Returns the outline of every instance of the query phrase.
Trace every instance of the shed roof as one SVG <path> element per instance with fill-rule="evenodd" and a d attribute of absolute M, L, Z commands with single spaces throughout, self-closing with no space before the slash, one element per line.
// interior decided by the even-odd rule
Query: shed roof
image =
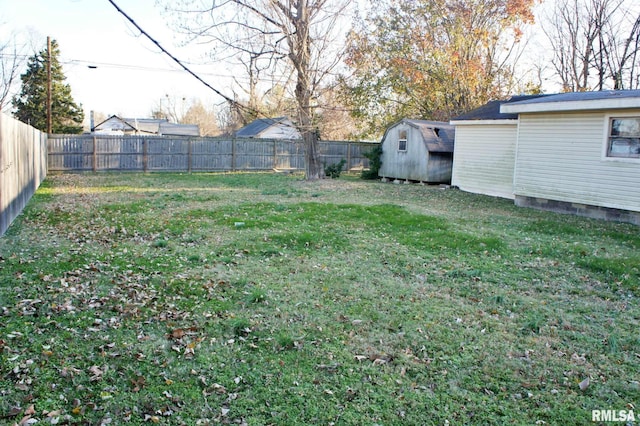
<path fill-rule="evenodd" d="M 558 94 L 506 104 L 501 107 L 501 112 L 506 113 L 539 112 L 592 110 L 611 109 L 640 108 L 640 90 L 620 90 L 614 91 L 576 92 Z"/>
<path fill-rule="evenodd" d="M 423 120 L 411 119 L 404 119 L 389 128 L 395 127 L 397 124 L 405 123 L 419 130 L 423 138 L 423 140 L 429 152 L 444 152 L 453 153 L 454 143 L 455 127 L 445 122 Z"/>
<path fill-rule="evenodd" d="M 519 116 L 515 113 L 507 113 L 501 112 L 501 106 L 505 104 L 539 98 L 546 95 L 516 95 L 504 100 L 494 100 L 468 112 L 451 119 L 451 121 L 492 120 L 516 120 Z"/>
<path fill-rule="evenodd" d="M 277 124 L 281 124 L 288 120 L 288 118 L 283 116 L 283 117 L 257 119 L 243 127 L 236 132 L 236 137 L 255 137 L 272 126 Z"/>

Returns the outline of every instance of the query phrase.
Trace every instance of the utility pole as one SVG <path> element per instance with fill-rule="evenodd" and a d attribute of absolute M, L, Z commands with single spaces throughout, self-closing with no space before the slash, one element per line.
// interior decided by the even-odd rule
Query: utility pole
<path fill-rule="evenodd" d="M 52 79 L 51 64 L 52 60 L 51 45 L 51 40 L 49 36 L 47 38 L 47 106 L 47 133 L 50 134 L 52 133 Z"/>

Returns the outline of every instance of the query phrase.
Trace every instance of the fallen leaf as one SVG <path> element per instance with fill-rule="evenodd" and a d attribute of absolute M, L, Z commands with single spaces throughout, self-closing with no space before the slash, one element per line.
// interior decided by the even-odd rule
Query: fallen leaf
<path fill-rule="evenodd" d="M 101 380 L 104 373 L 98 366 L 93 366 L 89 368 L 89 372 L 90 372 L 92 376 L 90 378 L 91 381 L 97 381 Z"/>
<path fill-rule="evenodd" d="M 18 407 L 12 407 L 8 414 L 6 415 L 9 417 L 14 417 L 22 412 L 22 409 Z"/>
<path fill-rule="evenodd" d="M 32 421 L 36 419 L 31 419 L 31 415 L 26 415 L 28 416 L 24 416 L 18 424 L 18 426 L 22 426 L 29 425 L 35 423 Z"/>
<path fill-rule="evenodd" d="M 172 339 L 177 340 L 182 339 L 180 338 L 184 337 L 185 333 L 183 329 L 176 329 L 172 331 L 171 336 Z"/>
<path fill-rule="evenodd" d="M 219 394 L 224 394 L 227 392 L 225 387 L 217 383 L 214 383 L 213 386 L 214 390 Z"/>
<path fill-rule="evenodd" d="M 131 379 L 131 382 L 133 386 L 132 392 L 139 392 L 144 386 L 146 381 L 144 377 L 140 376 L 139 376 L 134 379 Z"/>
<path fill-rule="evenodd" d="M 159 423 L 160 419 L 158 416 L 153 415 L 153 416 L 146 414 L 144 420 L 145 421 L 149 422 L 149 421 L 153 423 Z"/>
<path fill-rule="evenodd" d="M 585 391 L 589 386 L 590 384 L 590 380 L 588 376 L 587 378 L 582 381 L 579 383 L 579 387 L 581 391 Z"/>

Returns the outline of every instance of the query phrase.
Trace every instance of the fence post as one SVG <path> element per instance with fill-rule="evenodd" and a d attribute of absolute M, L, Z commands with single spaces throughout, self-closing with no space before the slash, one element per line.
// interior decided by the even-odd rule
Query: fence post
<path fill-rule="evenodd" d="M 277 167 L 277 142 L 274 138 L 273 143 L 273 164 L 272 169 L 274 169 L 274 171 Z"/>
<path fill-rule="evenodd" d="M 192 171 L 192 140 L 190 137 L 188 140 L 188 173 L 191 173 Z"/>
<path fill-rule="evenodd" d="M 231 167 L 232 171 L 235 171 L 236 165 L 236 140 L 235 136 L 232 136 L 232 150 Z"/>
<path fill-rule="evenodd" d="M 347 156 L 346 171 L 349 171 L 351 168 L 351 143 L 347 142 Z"/>
<path fill-rule="evenodd" d="M 93 172 L 97 172 L 97 139 L 95 135 L 94 135 L 92 139 L 93 154 L 92 157 L 92 166 Z"/>
<path fill-rule="evenodd" d="M 146 174 L 148 167 L 148 145 L 147 147 L 148 142 L 147 138 L 142 138 L 143 144 L 143 170 Z"/>

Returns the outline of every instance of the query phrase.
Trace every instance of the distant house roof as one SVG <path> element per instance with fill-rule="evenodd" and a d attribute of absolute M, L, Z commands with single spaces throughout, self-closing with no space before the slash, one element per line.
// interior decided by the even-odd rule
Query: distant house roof
<path fill-rule="evenodd" d="M 429 152 L 446 152 L 453 153 L 454 143 L 455 127 L 445 122 L 410 119 L 404 119 L 396 124 L 405 123 L 419 130 L 423 137 L 424 142 Z M 396 127 L 394 125 L 390 127 Z"/>
<path fill-rule="evenodd" d="M 501 107 L 501 112 L 506 113 L 537 112 L 612 109 L 640 108 L 640 90 L 621 90 L 615 91 L 575 92 L 558 94 L 506 104 Z"/>
<path fill-rule="evenodd" d="M 199 136 L 200 134 L 198 125 L 171 123 L 166 119 L 136 118 L 122 118 L 116 115 L 112 116 L 95 126 L 92 130 L 94 132 L 115 132 L 130 133 L 132 132 L 153 135 L 184 136 Z"/>
<path fill-rule="evenodd" d="M 198 124 L 181 124 L 166 122 L 161 122 L 159 125 L 159 134 L 169 136 L 200 136 L 200 130 Z"/>
<path fill-rule="evenodd" d="M 265 133 L 272 128 L 278 126 L 287 128 L 285 133 L 298 135 L 297 129 L 294 128 L 293 124 L 288 117 L 283 116 L 283 117 L 257 119 L 243 127 L 236 132 L 236 137 L 257 138 L 261 137 Z"/>
<path fill-rule="evenodd" d="M 501 112 L 501 106 L 505 104 L 539 98 L 546 95 L 517 95 L 504 100 L 493 100 L 475 109 L 451 119 L 451 121 L 462 121 L 485 120 L 514 120 L 518 118 L 518 114 Z"/>
<path fill-rule="evenodd" d="M 115 115 L 113 115 L 108 118 L 100 123 L 94 126 L 91 130 L 93 132 L 128 132 L 137 130 L 135 126 L 129 123 L 125 120 Z"/>

